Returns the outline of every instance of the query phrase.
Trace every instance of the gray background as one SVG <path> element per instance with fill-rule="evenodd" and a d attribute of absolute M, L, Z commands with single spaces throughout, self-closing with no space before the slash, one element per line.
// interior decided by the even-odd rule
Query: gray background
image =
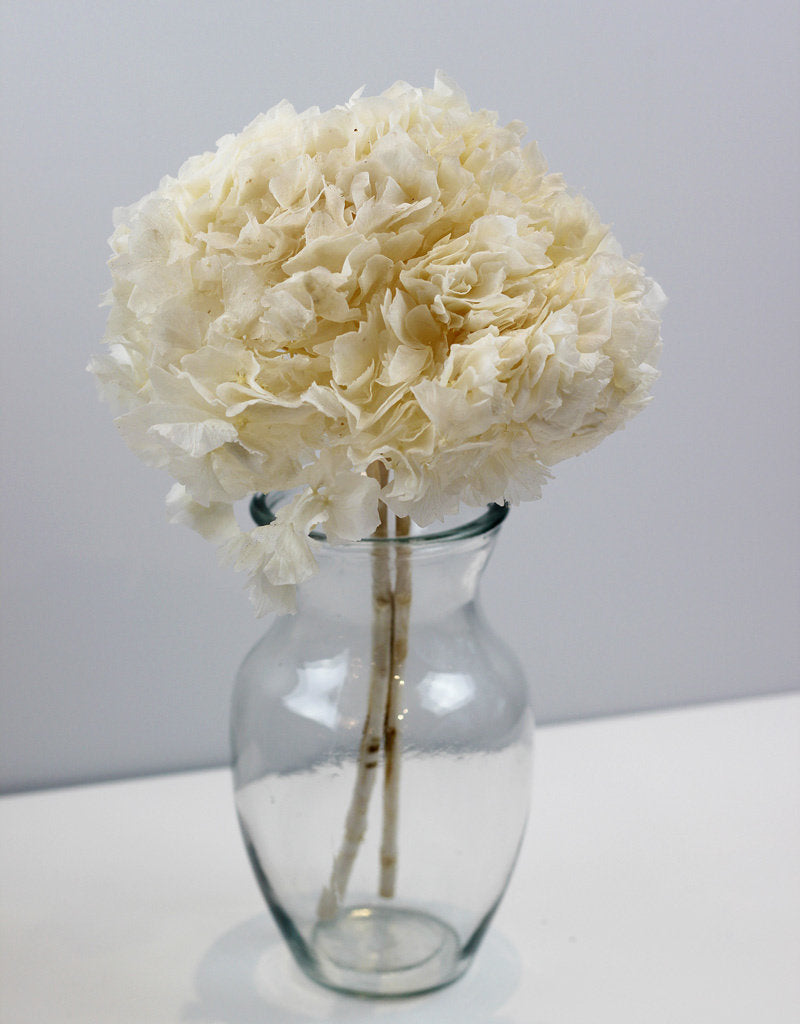
<path fill-rule="evenodd" d="M 164 520 L 163 498 L 170 481 L 127 452 L 83 367 L 104 331 L 98 298 L 109 282 L 105 264 L 112 206 L 131 203 L 182 162 L 286 96 L 299 108 L 344 102 L 362 82 L 374 94 L 400 78 L 428 86 L 440 66 L 464 87 L 473 103 L 525 121 L 553 168 L 592 200 L 630 254 L 638 252 L 669 295 L 661 379 L 651 408 L 594 452 L 560 466 L 543 499 L 512 512 L 484 584 L 488 614 L 529 667 L 540 722 L 785 690 L 798 684 L 797 590 L 798 260 L 797 8 L 795 2 L 623 4 L 467 2 L 325 3 L 218 2 L 40 3 L 2 5 L 3 571 L 0 779 L 5 790 L 221 763 L 227 758 L 227 706 L 234 669 L 265 626 L 253 619 L 239 577 L 217 567 L 212 546 Z"/>

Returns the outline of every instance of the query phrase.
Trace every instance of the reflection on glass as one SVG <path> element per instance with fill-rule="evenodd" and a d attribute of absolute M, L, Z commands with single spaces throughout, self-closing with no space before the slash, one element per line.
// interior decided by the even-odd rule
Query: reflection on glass
<path fill-rule="evenodd" d="M 337 702 L 348 671 L 349 651 L 344 651 L 332 658 L 306 663 L 296 668 L 297 684 L 293 690 L 283 698 L 283 704 L 289 709 L 297 714 L 331 728 L 336 727 L 337 717 Z"/>
<path fill-rule="evenodd" d="M 470 702 L 476 690 L 475 682 L 470 675 L 458 672 L 453 673 L 445 672 L 428 672 L 419 685 L 420 699 L 422 706 L 438 715 L 454 711 Z"/>

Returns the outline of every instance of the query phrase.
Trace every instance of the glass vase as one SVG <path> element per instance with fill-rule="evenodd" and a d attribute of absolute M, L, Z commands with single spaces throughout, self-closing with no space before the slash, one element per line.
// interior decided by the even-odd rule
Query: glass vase
<path fill-rule="evenodd" d="M 508 883 L 518 853 L 528 814 L 533 728 L 528 689 L 519 663 L 489 626 L 478 604 L 478 583 L 508 508 L 491 505 L 484 514 L 448 529 L 335 546 L 312 534 L 319 573 L 298 588 L 297 614 L 278 617 L 243 662 L 234 689 L 231 726 L 236 807 L 244 840 L 259 886 L 298 964 L 311 978 L 334 989 L 372 996 L 397 996 L 433 990 L 458 978 L 471 962 Z M 280 497 L 256 497 L 251 508 L 257 523 L 268 523 Z"/>

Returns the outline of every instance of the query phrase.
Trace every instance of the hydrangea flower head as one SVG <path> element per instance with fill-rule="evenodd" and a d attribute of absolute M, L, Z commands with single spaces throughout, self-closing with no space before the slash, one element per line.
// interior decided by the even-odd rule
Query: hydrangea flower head
<path fill-rule="evenodd" d="M 523 125 L 500 126 L 492 113 L 472 110 L 456 85 L 438 74 L 432 90 L 398 83 L 377 98 L 355 95 L 344 107 L 298 113 L 285 101 L 162 181 L 157 190 L 115 215 L 106 351 L 89 363 L 104 395 L 122 410 L 117 423 L 127 443 L 147 462 L 169 471 L 177 482 L 167 498 L 170 514 L 219 544 L 225 558 L 248 573 L 257 609 L 292 609 L 294 586 L 316 569 L 308 531 L 319 526 L 335 541 L 368 536 L 378 521 L 378 501 L 423 526 L 467 506 L 537 498 L 553 464 L 591 448 L 643 407 L 655 378 L 663 293 L 636 262 L 628 260 L 586 199 L 568 193 L 560 176 L 549 173 L 534 143 L 523 145 Z M 270 526 L 240 531 L 232 503 L 253 493 L 296 489 L 296 497 Z M 365 470 L 378 460 L 390 471 L 384 487 Z"/>

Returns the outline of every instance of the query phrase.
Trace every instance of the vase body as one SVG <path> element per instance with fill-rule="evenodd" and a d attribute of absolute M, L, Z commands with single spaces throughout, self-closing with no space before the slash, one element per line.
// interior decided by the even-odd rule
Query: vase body
<path fill-rule="evenodd" d="M 392 996 L 432 990 L 457 978 L 470 964 L 509 880 L 522 839 L 529 806 L 533 723 L 527 686 L 518 662 L 487 624 L 477 602 L 478 581 L 507 510 L 492 505 L 486 514 L 448 532 L 335 546 L 319 541 L 314 548 L 320 572 L 299 588 L 297 614 L 277 618 L 243 663 L 234 688 L 231 727 L 236 808 L 247 850 L 263 894 L 300 967 L 319 983 L 347 992 Z M 394 689 L 383 726 L 392 727 L 392 755 L 386 733 L 364 753 L 365 722 L 384 642 L 376 643 L 375 550 L 380 544 L 393 574 L 404 558 L 410 586 L 405 625 L 406 650 L 392 665 Z M 396 856 L 389 893 L 381 864 L 389 835 Z M 347 851 L 350 869 L 332 886 L 334 865 Z M 390 759 L 392 783 L 385 772 Z"/>

